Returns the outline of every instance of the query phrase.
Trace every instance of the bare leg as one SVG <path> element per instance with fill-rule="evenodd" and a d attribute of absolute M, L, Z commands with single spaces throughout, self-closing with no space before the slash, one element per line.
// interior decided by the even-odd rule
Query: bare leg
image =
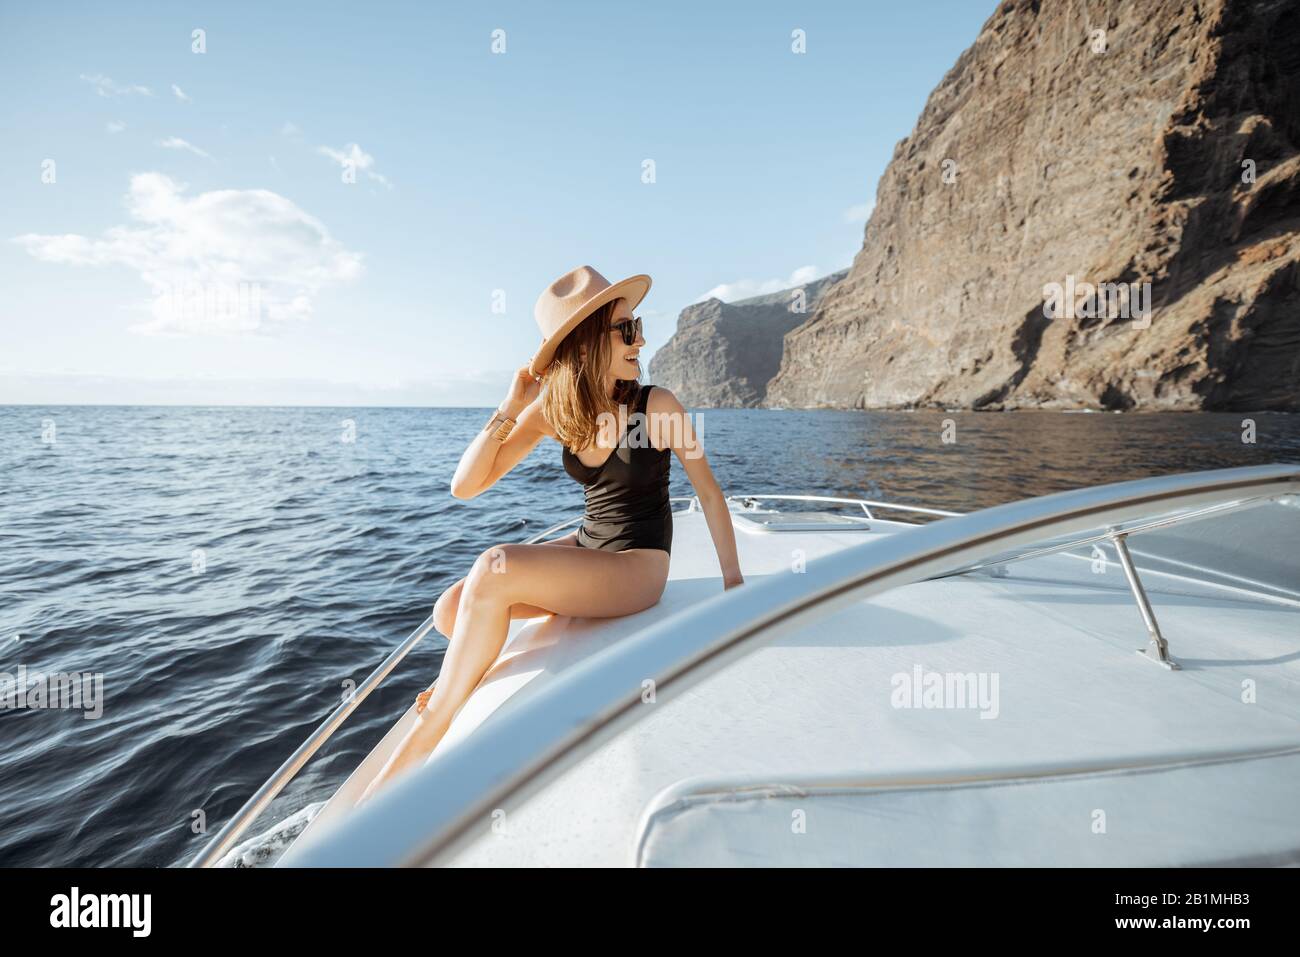
<path fill-rule="evenodd" d="M 446 589 L 435 603 L 434 610 L 435 626 L 440 633 L 448 639 L 452 637 L 466 578 L 461 578 Z M 511 619 L 530 619 L 544 617 L 555 614 L 548 609 L 525 603 L 516 603 L 511 606 Z M 572 532 L 562 537 L 537 544 L 580 547 L 576 543 L 577 532 Z"/>
<path fill-rule="evenodd" d="M 465 581 L 450 645 L 439 676 L 415 724 L 357 803 L 364 802 L 388 780 L 426 759 L 446 731 L 455 714 L 497 658 L 507 636 L 512 605 L 545 603 L 553 613 L 578 617 L 617 617 L 646 609 L 658 601 L 665 587 L 669 563 L 667 552 L 655 549 L 635 549 L 619 552 L 580 548 L 555 548 L 548 544 L 512 544 L 489 549 L 478 558 Z"/>

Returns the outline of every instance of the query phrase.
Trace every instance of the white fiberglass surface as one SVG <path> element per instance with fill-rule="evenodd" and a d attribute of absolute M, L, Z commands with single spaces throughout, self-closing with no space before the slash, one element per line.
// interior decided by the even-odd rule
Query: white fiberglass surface
<path fill-rule="evenodd" d="M 1297 865 L 1300 861 L 1300 816 L 1295 815 L 1295 797 L 1300 791 L 1300 751 L 1281 754 L 1160 767 L 933 786 L 907 785 L 892 788 L 779 786 L 736 789 L 714 785 L 706 792 L 675 795 L 643 820 L 633 856 L 637 866 L 1154 866 Z"/>
<path fill-rule="evenodd" d="M 1136 653 L 1148 638 L 1119 564 L 1058 555 L 1011 565 L 1005 578 L 974 574 L 909 585 L 843 610 L 808 631 L 768 644 L 682 694 L 658 688 L 641 721 L 599 747 L 528 800 L 502 807 L 482 836 L 450 859 L 455 864 L 626 864 L 632 861 L 639 817 L 659 792 L 692 777 L 769 775 L 778 780 L 828 774 L 956 775 L 1010 765 L 1045 774 L 1068 764 L 1192 760 L 1207 754 L 1300 745 L 1300 614 L 1295 605 L 1181 576 L 1146 574 L 1143 582 L 1180 671 L 1166 671 Z M 747 574 L 785 574 L 791 557 L 779 534 L 757 533 L 739 538 Z M 690 562 L 714 561 L 701 515 L 685 515 L 677 523 L 683 539 L 700 538 Z M 1112 789 L 1112 803 L 1126 809 L 1138 798 Z M 1183 566 L 1197 564 L 1198 555 L 1183 553 Z M 815 534 L 795 547 L 815 548 Z"/>

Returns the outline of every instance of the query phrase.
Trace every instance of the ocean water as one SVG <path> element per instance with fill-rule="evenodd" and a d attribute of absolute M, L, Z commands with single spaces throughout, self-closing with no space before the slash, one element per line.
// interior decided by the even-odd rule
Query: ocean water
<path fill-rule="evenodd" d="M 562 471 L 559 446 L 548 439 L 494 488 L 470 502 L 453 499 L 447 489 L 457 461 L 489 409 L 176 408 L 0 406 L 0 673 L 102 673 L 101 715 L 54 708 L 0 709 L 0 865 L 167 866 L 185 863 L 340 701 L 349 681 L 358 683 L 427 615 L 435 598 L 493 543 L 523 540 L 582 512 L 582 489 Z M 964 511 L 1049 492 L 1158 474 L 1300 460 L 1300 416 L 1257 414 L 874 413 L 830 411 L 710 410 L 697 418 L 711 464 L 725 492 L 855 495 Z M 354 715 L 249 831 L 255 834 L 327 798 L 436 674 L 445 642 L 437 637 L 424 641 Z M 690 495 L 689 480 L 674 459 L 672 495 Z"/>

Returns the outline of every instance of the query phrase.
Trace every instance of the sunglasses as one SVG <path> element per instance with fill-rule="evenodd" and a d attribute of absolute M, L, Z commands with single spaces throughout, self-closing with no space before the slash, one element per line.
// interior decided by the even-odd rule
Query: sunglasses
<path fill-rule="evenodd" d="M 634 317 L 633 319 L 620 322 L 611 326 L 611 329 L 619 330 L 622 335 L 623 342 L 627 345 L 633 345 L 641 333 L 643 326 L 643 321 L 641 317 Z"/>

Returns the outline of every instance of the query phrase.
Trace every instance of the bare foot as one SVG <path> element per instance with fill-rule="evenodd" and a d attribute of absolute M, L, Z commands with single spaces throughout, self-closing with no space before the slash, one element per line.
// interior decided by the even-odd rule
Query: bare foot
<path fill-rule="evenodd" d="M 380 775 L 373 779 L 353 806 L 355 808 L 359 807 L 381 789 L 384 779 L 384 773 L 381 769 Z M 423 713 L 435 689 L 436 681 L 431 686 L 417 695 L 415 707 L 418 714 Z"/>

